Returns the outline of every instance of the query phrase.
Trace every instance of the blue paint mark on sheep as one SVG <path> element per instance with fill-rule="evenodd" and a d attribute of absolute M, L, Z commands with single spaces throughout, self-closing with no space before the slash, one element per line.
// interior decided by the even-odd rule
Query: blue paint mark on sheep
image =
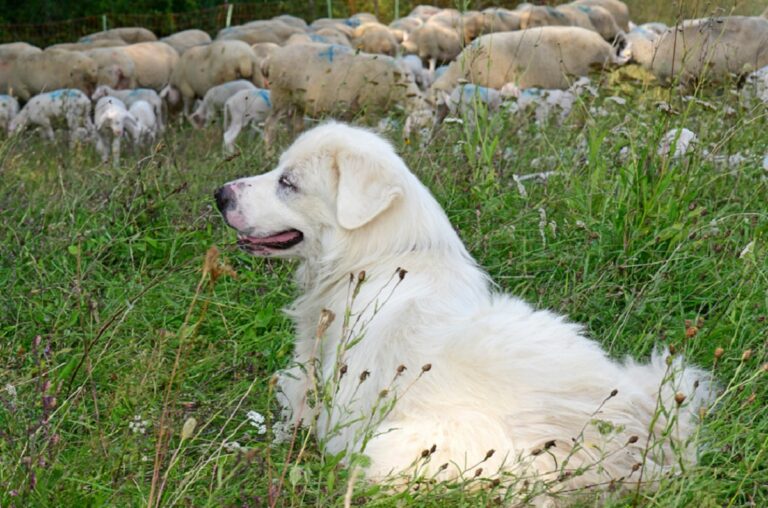
<path fill-rule="evenodd" d="M 344 21 L 346 25 L 354 28 L 358 27 L 361 23 L 360 19 L 354 18 L 349 18 Z"/>
<path fill-rule="evenodd" d="M 78 90 L 70 89 L 59 89 L 61 90 L 56 90 L 48 93 L 49 97 L 54 100 L 61 98 L 68 98 L 80 96 L 80 92 Z"/>
<path fill-rule="evenodd" d="M 527 88 L 522 91 L 520 96 L 539 97 L 542 95 L 542 90 L 538 88 Z"/>
<path fill-rule="evenodd" d="M 435 69 L 435 79 L 439 78 L 447 71 L 448 67 L 447 65 L 441 65 Z"/>
<path fill-rule="evenodd" d="M 577 8 L 583 12 L 588 13 L 590 13 L 592 9 L 588 6 L 584 5 L 577 5 Z"/>
<path fill-rule="evenodd" d="M 256 89 L 251 91 L 252 96 L 253 95 L 257 95 L 266 103 L 268 107 L 272 107 L 269 90 L 263 89 Z"/>
<path fill-rule="evenodd" d="M 349 48 L 336 44 L 333 44 L 328 47 L 328 49 L 319 53 L 318 56 L 322 58 L 326 58 L 332 64 L 334 56 L 344 53 L 348 52 Z"/>
<path fill-rule="evenodd" d="M 311 34 L 309 39 L 313 42 L 324 43 L 328 43 L 328 39 L 324 36 L 315 34 Z"/>
<path fill-rule="evenodd" d="M 488 102 L 489 98 L 489 88 L 472 84 L 466 84 L 462 89 L 462 101 L 471 101 L 476 95 L 482 102 Z"/>

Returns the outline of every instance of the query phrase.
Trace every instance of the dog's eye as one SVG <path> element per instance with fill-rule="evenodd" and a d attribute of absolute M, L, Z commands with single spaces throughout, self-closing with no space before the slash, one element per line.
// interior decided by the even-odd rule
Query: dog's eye
<path fill-rule="evenodd" d="M 291 179 L 287 174 L 282 174 L 278 182 L 280 187 L 294 192 L 298 190 L 296 186 Z"/>

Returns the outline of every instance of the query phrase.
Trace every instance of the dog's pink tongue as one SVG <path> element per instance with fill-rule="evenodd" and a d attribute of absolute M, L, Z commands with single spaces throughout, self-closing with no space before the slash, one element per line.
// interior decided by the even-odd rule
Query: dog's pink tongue
<path fill-rule="evenodd" d="M 300 234 L 296 231 L 286 231 L 271 236 L 265 237 L 249 237 L 247 238 L 249 242 L 254 244 L 273 243 L 281 243 L 290 241 L 296 238 Z"/>

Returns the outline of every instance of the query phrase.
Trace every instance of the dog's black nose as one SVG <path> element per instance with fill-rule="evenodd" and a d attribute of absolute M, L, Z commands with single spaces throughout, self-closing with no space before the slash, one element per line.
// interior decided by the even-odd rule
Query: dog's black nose
<path fill-rule="evenodd" d="M 214 197 L 219 211 L 223 213 L 227 210 L 232 207 L 235 201 L 235 193 L 229 185 L 225 185 L 217 189 L 214 193 Z"/>

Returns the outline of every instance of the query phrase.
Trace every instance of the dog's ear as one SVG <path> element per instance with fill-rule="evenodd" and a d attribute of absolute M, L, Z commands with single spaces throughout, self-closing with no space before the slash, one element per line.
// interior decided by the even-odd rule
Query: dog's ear
<path fill-rule="evenodd" d="M 398 183 L 395 172 L 373 157 L 367 157 L 363 154 L 352 151 L 340 151 L 336 157 L 336 165 L 338 170 L 337 219 L 340 225 L 345 229 L 352 230 L 359 228 L 367 224 L 391 206 L 392 202 L 403 194 L 403 189 Z"/>

